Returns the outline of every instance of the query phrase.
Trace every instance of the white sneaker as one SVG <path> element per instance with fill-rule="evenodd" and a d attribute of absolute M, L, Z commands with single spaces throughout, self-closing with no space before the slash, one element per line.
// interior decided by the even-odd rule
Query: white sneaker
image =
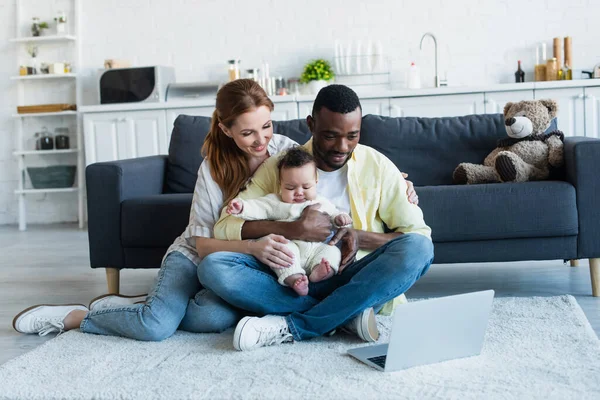
<path fill-rule="evenodd" d="M 357 335 L 358 337 L 367 342 L 375 342 L 379 337 L 379 333 L 373 308 L 369 308 L 364 310 L 357 316 L 345 325 L 344 324 L 343 329 Z"/>
<path fill-rule="evenodd" d="M 13 327 L 17 332 L 29 334 L 38 333 L 41 337 L 53 332 L 63 333 L 64 329 L 64 320 L 71 311 L 78 310 L 88 311 L 87 307 L 83 305 L 73 304 L 68 305 L 38 305 L 27 308 L 18 314 L 13 320 Z"/>
<path fill-rule="evenodd" d="M 261 347 L 279 344 L 294 341 L 290 332 L 286 321 L 284 317 L 268 315 L 261 318 L 257 317 L 244 317 L 237 325 L 234 334 L 233 341 L 233 345 L 236 350 L 244 351 L 251 350 Z"/>
<path fill-rule="evenodd" d="M 147 294 L 133 296 L 129 296 L 113 294 L 106 294 L 92 299 L 89 305 L 89 311 L 96 311 L 104 309 L 118 308 L 120 307 L 133 305 L 133 304 L 145 302 Z"/>

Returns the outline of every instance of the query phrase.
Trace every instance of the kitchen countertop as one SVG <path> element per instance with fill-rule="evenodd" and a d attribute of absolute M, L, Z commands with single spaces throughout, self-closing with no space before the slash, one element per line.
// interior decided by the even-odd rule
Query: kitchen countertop
<path fill-rule="evenodd" d="M 475 86 L 452 86 L 437 88 L 386 90 L 365 92 L 356 91 L 361 99 L 390 98 L 448 95 L 474 93 L 545 89 L 554 89 L 595 86 L 600 86 L 600 79 L 585 79 L 581 80 L 513 83 Z M 86 113 L 163 109 L 209 107 L 214 107 L 215 99 L 211 97 L 199 99 L 150 103 L 126 103 L 103 105 L 91 105 L 79 107 L 79 112 Z M 316 95 L 303 95 L 275 96 L 271 98 L 274 103 L 299 102 L 312 102 Z"/>

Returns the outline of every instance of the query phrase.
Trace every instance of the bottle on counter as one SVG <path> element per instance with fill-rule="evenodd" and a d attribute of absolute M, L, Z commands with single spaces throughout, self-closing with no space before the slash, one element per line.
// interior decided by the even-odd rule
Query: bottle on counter
<path fill-rule="evenodd" d="M 534 68 L 534 81 L 546 81 L 546 69 L 547 65 L 546 54 L 546 43 L 542 43 L 536 47 L 536 64 Z M 540 51 L 541 53 L 541 60 L 540 57 Z"/>
<path fill-rule="evenodd" d="M 521 62 L 522 61 L 518 60 L 518 68 L 516 72 L 515 73 L 515 82 L 518 83 L 525 82 L 525 73 L 522 69 L 521 66 Z"/>
<path fill-rule="evenodd" d="M 229 76 L 229 81 L 232 81 L 240 78 L 240 60 L 229 60 L 228 62 L 229 66 L 228 70 Z"/>
<path fill-rule="evenodd" d="M 410 66 L 408 70 L 407 79 L 407 88 L 412 89 L 417 89 L 421 88 L 420 75 L 419 69 L 418 68 L 414 62 L 411 62 Z"/>
<path fill-rule="evenodd" d="M 547 61 L 546 68 L 546 80 L 549 81 L 554 81 L 558 79 L 558 64 L 557 59 L 554 57 Z"/>
<path fill-rule="evenodd" d="M 564 65 L 566 71 L 563 76 L 563 79 L 568 80 L 572 80 L 572 70 L 573 66 L 572 57 L 572 38 L 568 36 L 564 38 Z"/>

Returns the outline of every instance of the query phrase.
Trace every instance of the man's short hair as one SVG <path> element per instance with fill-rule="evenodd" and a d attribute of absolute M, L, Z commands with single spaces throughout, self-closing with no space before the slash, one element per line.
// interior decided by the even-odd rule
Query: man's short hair
<path fill-rule="evenodd" d="M 280 158 L 277 164 L 278 169 L 280 173 L 282 169 L 294 168 L 298 168 L 310 163 L 315 163 L 314 157 L 300 146 L 294 146 L 294 147 L 285 152 Z"/>
<path fill-rule="evenodd" d="M 357 94 L 350 88 L 346 86 L 337 84 L 333 84 L 325 87 L 320 90 L 314 102 L 312 112 L 313 118 L 324 107 L 333 112 L 337 113 L 346 114 L 354 111 L 358 108 L 362 108 Z"/>

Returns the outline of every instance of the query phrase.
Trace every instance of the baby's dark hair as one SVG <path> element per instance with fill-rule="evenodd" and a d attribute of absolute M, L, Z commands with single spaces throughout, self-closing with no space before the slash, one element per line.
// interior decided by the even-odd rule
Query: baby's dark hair
<path fill-rule="evenodd" d="M 301 167 L 310 163 L 315 164 L 314 156 L 299 146 L 295 146 L 289 150 L 284 153 L 280 158 L 277 165 L 279 173 L 281 173 L 282 169 L 295 168 Z"/>

